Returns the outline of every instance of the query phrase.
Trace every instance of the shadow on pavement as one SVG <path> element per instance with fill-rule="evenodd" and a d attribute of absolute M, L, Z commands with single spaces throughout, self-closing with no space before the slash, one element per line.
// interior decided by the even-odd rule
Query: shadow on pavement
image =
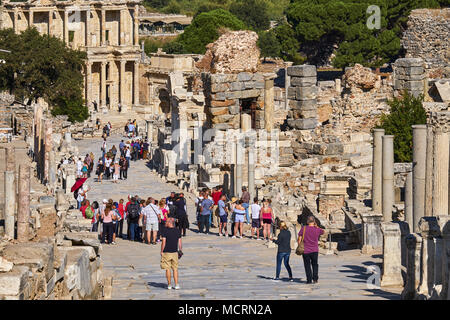
<path fill-rule="evenodd" d="M 302 281 L 301 279 L 303 278 L 294 278 L 292 282 L 293 283 L 306 283 L 306 281 Z M 261 275 L 256 276 L 261 279 L 269 280 L 273 280 L 273 277 L 269 277 Z M 277 282 L 290 282 L 289 279 L 290 278 L 279 278 L 281 279 Z M 276 282 L 275 280 L 274 282 Z"/>
<path fill-rule="evenodd" d="M 149 282 L 147 284 L 152 287 L 158 288 L 162 288 L 167 289 L 167 283 L 150 282 Z"/>

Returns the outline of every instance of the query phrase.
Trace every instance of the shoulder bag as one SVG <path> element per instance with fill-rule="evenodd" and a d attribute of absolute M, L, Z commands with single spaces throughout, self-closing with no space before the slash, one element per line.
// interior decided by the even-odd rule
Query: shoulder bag
<path fill-rule="evenodd" d="M 304 253 L 304 240 L 306 228 L 306 226 L 304 226 L 303 229 L 303 233 L 302 238 L 300 242 L 297 247 L 296 252 L 297 255 L 302 256 Z"/>

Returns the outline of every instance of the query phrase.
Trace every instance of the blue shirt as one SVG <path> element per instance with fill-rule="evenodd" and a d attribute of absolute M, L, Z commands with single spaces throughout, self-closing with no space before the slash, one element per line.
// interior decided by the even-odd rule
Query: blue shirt
<path fill-rule="evenodd" d="M 219 200 L 218 203 L 219 211 L 219 215 L 221 216 L 226 215 L 225 206 L 225 204 L 223 200 Z"/>
<path fill-rule="evenodd" d="M 204 199 L 201 204 L 203 208 L 201 215 L 207 215 L 211 214 L 211 209 L 209 209 L 213 206 L 214 202 L 212 200 L 208 199 Z"/>
<path fill-rule="evenodd" d="M 125 147 L 125 143 L 121 142 L 119 145 L 119 149 L 121 150 Z"/>

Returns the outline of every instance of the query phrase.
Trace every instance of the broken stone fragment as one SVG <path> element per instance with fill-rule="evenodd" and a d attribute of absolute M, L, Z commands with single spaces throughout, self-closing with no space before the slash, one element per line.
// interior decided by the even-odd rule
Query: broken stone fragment
<path fill-rule="evenodd" d="M 5 259 L 1 257 L 0 258 L 0 272 L 8 272 L 13 268 L 14 264 Z"/>

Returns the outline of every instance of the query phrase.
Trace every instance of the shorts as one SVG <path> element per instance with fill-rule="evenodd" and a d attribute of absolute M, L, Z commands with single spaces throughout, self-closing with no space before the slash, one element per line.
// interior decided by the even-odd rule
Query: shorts
<path fill-rule="evenodd" d="M 227 214 L 223 214 L 225 215 L 220 215 L 220 222 L 223 223 L 227 223 Z"/>
<path fill-rule="evenodd" d="M 258 218 L 256 219 L 252 219 L 252 228 L 260 228 L 261 226 L 260 219 Z"/>
<path fill-rule="evenodd" d="M 272 219 L 263 219 L 263 224 L 271 224 L 272 223 Z"/>
<path fill-rule="evenodd" d="M 152 222 L 147 222 L 146 226 L 146 230 L 148 231 L 152 230 L 153 231 L 159 231 L 159 222 L 157 221 L 158 222 L 150 223 Z"/>
<path fill-rule="evenodd" d="M 170 269 L 175 270 L 173 269 L 178 269 L 178 252 L 173 252 L 175 253 L 163 253 L 161 257 L 161 264 L 160 262 L 161 269 L 166 270 Z"/>
<path fill-rule="evenodd" d="M 236 214 L 235 217 L 235 223 L 244 222 L 244 215 L 242 214 Z"/>
<path fill-rule="evenodd" d="M 117 174 L 118 175 L 114 174 L 113 176 L 113 180 L 118 180 L 119 179 L 119 175 Z"/>

